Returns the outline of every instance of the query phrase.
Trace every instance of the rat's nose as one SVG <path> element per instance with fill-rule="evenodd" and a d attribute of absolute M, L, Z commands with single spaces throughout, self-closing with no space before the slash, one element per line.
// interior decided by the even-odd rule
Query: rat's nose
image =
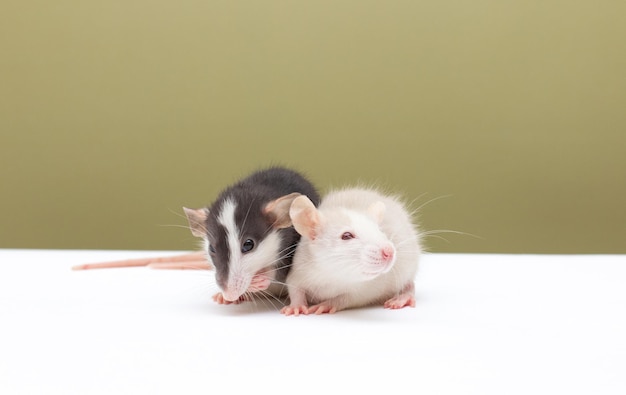
<path fill-rule="evenodd" d="M 381 249 L 381 255 L 383 259 L 383 260 L 387 261 L 392 260 L 395 252 L 393 246 L 389 245 L 390 246 L 386 246 Z"/>
<path fill-rule="evenodd" d="M 251 279 L 247 276 L 235 273 L 233 273 L 229 279 L 226 285 L 223 289 L 223 295 L 225 300 L 233 302 L 238 300 L 247 290 Z"/>
<path fill-rule="evenodd" d="M 230 289 L 225 289 L 222 294 L 223 294 L 224 299 L 229 302 L 234 302 L 238 300 L 241 295 L 238 291 L 234 291 Z"/>

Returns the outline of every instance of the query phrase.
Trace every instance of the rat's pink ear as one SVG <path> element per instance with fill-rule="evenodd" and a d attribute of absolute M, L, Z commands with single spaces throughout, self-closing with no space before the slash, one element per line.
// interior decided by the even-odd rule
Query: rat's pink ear
<path fill-rule="evenodd" d="M 367 210 L 368 214 L 375 220 L 377 224 L 380 224 L 383 218 L 386 211 L 386 207 L 384 203 L 380 201 L 377 201 L 369 206 Z"/>
<path fill-rule="evenodd" d="M 308 197 L 302 195 L 293 200 L 289 212 L 294 227 L 299 234 L 312 240 L 315 239 L 319 230 L 320 222 L 320 215 L 315 206 Z"/>
<path fill-rule="evenodd" d="M 292 203 L 297 197 L 302 195 L 298 193 L 291 193 L 293 194 L 286 195 L 269 202 L 263 209 L 263 214 L 267 216 L 272 224 L 273 227 L 278 229 L 290 227 L 292 224 L 289 214 L 289 210 Z"/>
<path fill-rule="evenodd" d="M 208 217 L 209 211 L 207 208 L 195 209 L 190 209 L 183 206 L 183 209 L 187 217 L 191 231 L 194 236 L 198 237 L 207 238 L 207 232 L 205 224 Z"/>

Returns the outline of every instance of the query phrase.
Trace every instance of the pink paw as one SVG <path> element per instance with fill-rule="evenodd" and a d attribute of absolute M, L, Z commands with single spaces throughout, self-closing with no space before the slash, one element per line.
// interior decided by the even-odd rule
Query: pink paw
<path fill-rule="evenodd" d="M 301 314 L 306 315 L 309 313 L 307 306 L 301 305 L 303 306 L 286 306 L 281 309 L 281 313 L 287 316 L 294 315 L 292 316 L 297 316 Z"/>
<path fill-rule="evenodd" d="M 316 304 L 318 305 L 310 306 L 308 310 L 309 314 L 313 314 L 320 315 L 325 313 L 332 314 L 336 312 L 337 308 L 334 306 L 322 304 Z"/>
<path fill-rule="evenodd" d="M 232 304 L 239 304 L 242 302 L 249 300 L 249 299 L 245 294 L 239 297 L 237 300 L 233 301 L 226 300 L 221 292 L 219 292 L 215 294 L 212 298 L 216 303 L 221 304 L 227 305 Z"/>
<path fill-rule="evenodd" d="M 415 303 L 416 303 L 414 295 L 406 294 L 402 294 L 387 300 L 384 304 L 384 308 L 391 309 L 400 309 L 404 307 L 410 306 L 411 307 L 415 307 Z"/>
<path fill-rule="evenodd" d="M 257 274 L 252 278 L 251 283 L 248 289 L 251 291 L 255 291 L 266 290 L 271 285 L 271 281 L 270 278 L 262 274 Z"/>

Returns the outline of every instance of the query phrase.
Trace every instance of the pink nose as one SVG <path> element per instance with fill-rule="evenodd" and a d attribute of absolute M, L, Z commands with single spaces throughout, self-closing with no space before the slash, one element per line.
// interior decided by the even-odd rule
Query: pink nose
<path fill-rule="evenodd" d="M 390 260 L 393 258 L 394 254 L 394 250 L 392 246 L 386 246 L 381 249 L 381 254 L 383 259 L 386 260 Z"/>

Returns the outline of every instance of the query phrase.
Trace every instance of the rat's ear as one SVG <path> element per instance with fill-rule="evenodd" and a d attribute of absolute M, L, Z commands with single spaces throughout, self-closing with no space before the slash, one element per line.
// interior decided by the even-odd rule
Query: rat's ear
<path fill-rule="evenodd" d="M 315 206 L 308 197 L 304 196 L 298 197 L 292 202 L 289 213 L 295 229 L 301 235 L 313 240 L 315 239 L 319 230 L 321 216 Z"/>
<path fill-rule="evenodd" d="M 207 208 L 195 209 L 190 209 L 183 206 L 183 209 L 187 217 L 191 231 L 194 236 L 198 237 L 207 238 L 207 232 L 205 224 L 208 217 L 209 211 Z"/>
<path fill-rule="evenodd" d="M 377 201 L 369 206 L 367 210 L 369 216 L 370 216 L 375 220 L 377 224 L 380 224 L 383 218 L 386 211 L 386 207 L 384 203 L 380 201 Z"/>
<path fill-rule="evenodd" d="M 267 216 L 272 224 L 273 227 L 278 229 L 290 227 L 292 224 L 289 214 L 289 210 L 292 203 L 297 197 L 302 195 L 298 193 L 291 193 L 293 194 L 286 195 L 269 202 L 263 209 L 263 214 Z"/>

